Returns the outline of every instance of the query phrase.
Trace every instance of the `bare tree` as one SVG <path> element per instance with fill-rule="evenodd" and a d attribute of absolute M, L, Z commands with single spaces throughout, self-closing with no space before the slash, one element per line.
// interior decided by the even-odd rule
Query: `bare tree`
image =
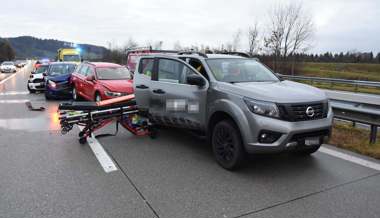
<path fill-rule="evenodd" d="M 138 47 L 138 44 L 131 36 L 125 44 L 124 47 L 125 50 L 130 49 L 137 47 Z"/>
<path fill-rule="evenodd" d="M 249 49 L 249 53 L 251 56 L 258 52 L 259 46 L 258 37 L 259 33 L 258 24 L 257 22 L 251 27 L 249 27 L 248 34 Z"/>
<path fill-rule="evenodd" d="M 180 41 L 177 40 L 174 44 L 173 49 L 177 51 L 179 51 L 183 50 L 183 46 L 182 48 Z"/>
<path fill-rule="evenodd" d="M 156 41 L 153 45 L 153 49 L 160 50 L 161 50 L 163 45 L 163 41 Z"/>
<path fill-rule="evenodd" d="M 233 36 L 232 47 L 231 51 L 232 49 L 232 51 L 236 51 L 238 50 L 240 46 L 241 38 L 242 31 L 239 28 Z"/>
<path fill-rule="evenodd" d="M 280 5 L 274 8 L 274 9 L 270 14 L 270 23 L 268 31 L 269 36 L 264 39 L 266 48 L 274 55 L 274 66 L 275 70 L 278 70 L 278 65 L 279 61 L 287 62 L 290 56 L 292 59 L 292 74 L 294 74 L 294 54 L 301 52 L 305 52 L 312 47 L 309 42 L 314 34 L 314 26 L 311 18 L 309 14 L 307 14 L 303 8 L 301 3 L 291 3 L 287 5 Z"/>

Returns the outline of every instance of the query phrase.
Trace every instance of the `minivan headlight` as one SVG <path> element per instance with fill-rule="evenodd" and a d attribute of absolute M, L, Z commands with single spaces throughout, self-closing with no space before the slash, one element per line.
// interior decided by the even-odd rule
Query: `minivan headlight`
<path fill-rule="evenodd" d="M 49 79 L 48 84 L 51 88 L 56 88 L 57 84 L 54 82 L 50 80 Z"/>
<path fill-rule="evenodd" d="M 271 102 L 256 100 L 248 98 L 244 98 L 244 102 L 245 102 L 250 111 L 256 114 L 265 116 L 269 117 L 280 118 L 280 115 L 279 110 L 276 104 L 272 102 Z"/>

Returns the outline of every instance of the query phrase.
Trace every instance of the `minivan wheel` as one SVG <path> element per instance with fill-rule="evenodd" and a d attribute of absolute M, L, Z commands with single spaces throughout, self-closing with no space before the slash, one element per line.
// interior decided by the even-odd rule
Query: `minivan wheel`
<path fill-rule="evenodd" d="M 46 90 L 45 95 L 45 99 L 48 100 L 52 100 L 52 98 L 47 92 Z"/>
<path fill-rule="evenodd" d="M 304 156 L 310 155 L 314 153 L 319 150 L 319 149 L 321 146 L 322 145 L 318 145 L 314 146 L 305 148 L 302 148 L 298 150 L 297 150 L 293 152 L 297 155 Z"/>
<path fill-rule="evenodd" d="M 211 137 L 213 152 L 216 160 L 219 165 L 228 170 L 232 170 L 236 169 L 241 166 L 245 158 L 245 151 L 243 147 L 241 138 L 240 133 L 237 127 L 232 121 L 228 120 L 222 120 L 215 125 L 212 132 L 212 139 Z"/>

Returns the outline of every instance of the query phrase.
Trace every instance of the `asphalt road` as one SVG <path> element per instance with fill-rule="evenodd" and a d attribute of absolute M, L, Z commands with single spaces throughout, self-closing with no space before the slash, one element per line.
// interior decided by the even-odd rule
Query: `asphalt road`
<path fill-rule="evenodd" d="M 98 140 L 116 166 L 117 170 L 109 173 L 104 171 L 89 145 L 80 145 L 76 137 L 80 129 L 75 128 L 67 135 L 62 136 L 59 131 L 57 108 L 58 101 L 46 102 L 42 94 L 27 94 L 26 81 L 30 72 L 30 65 L 18 72 L 15 76 L 0 84 L 0 218 L 47 217 L 165 217 L 301 217 L 380 217 L 380 171 L 371 166 L 367 167 L 360 161 L 366 161 L 378 167 L 379 162 L 372 160 L 327 146 L 323 148 L 341 155 L 332 155 L 322 151 L 306 158 L 284 155 L 261 156 L 251 157 L 249 165 L 237 172 L 230 172 L 223 169 L 214 162 L 210 147 L 203 141 L 185 132 L 171 129 L 161 130 L 158 138 L 136 137 L 122 129 L 116 137 L 106 137 Z M 31 101 L 34 106 L 43 106 L 48 109 L 43 112 L 30 112 L 26 107 L 24 101 Z M 341 159 L 342 155 L 355 158 L 357 162 Z M 102 131 L 114 131 L 111 127 Z"/>

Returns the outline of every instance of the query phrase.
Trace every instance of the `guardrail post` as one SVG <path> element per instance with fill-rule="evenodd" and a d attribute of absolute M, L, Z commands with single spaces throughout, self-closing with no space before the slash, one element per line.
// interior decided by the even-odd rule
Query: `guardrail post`
<path fill-rule="evenodd" d="M 373 125 L 371 125 L 370 140 L 370 144 L 375 144 L 377 139 L 377 126 Z"/>

